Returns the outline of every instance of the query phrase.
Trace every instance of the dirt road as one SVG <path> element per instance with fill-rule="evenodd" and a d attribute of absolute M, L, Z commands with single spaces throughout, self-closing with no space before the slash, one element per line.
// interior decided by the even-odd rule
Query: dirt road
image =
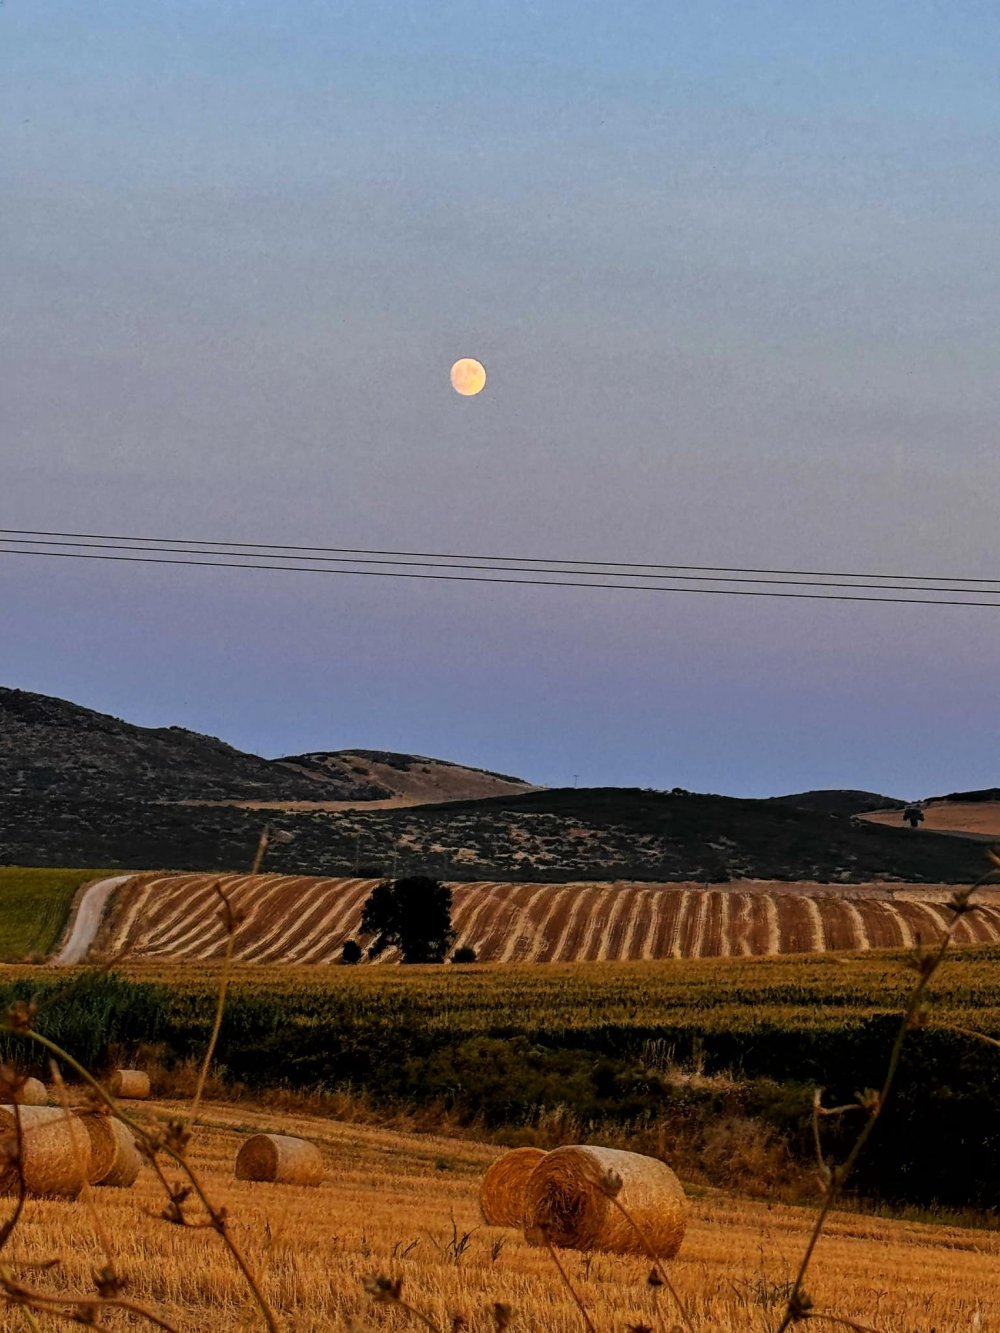
<path fill-rule="evenodd" d="M 100 926 L 107 899 L 115 889 L 132 877 L 126 874 L 110 877 L 93 883 L 85 889 L 79 902 L 70 933 L 62 947 L 50 962 L 56 965 L 71 965 L 84 961 Z"/>

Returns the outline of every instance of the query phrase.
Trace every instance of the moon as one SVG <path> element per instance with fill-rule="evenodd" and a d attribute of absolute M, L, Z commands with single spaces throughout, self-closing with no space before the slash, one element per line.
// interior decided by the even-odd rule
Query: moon
<path fill-rule="evenodd" d="M 461 358 L 454 363 L 451 369 L 450 378 L 452 386 L 457 393 L 463 396 L 474 396 L 481 392 L 486 382 L 486 372 L 484 366 L 477 360 L 473 358 Z"/>

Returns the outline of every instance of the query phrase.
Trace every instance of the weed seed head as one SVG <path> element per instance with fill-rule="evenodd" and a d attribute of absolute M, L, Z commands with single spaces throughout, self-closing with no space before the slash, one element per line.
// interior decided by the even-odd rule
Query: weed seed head
<path fill-rule="evenodd" d="M 393 1280 L 383 1275 L 363 1278 L 364 1290 L 374 1302 L 394 1304 L 400 1302 L 403 1283 L 403 1278 Z"/>
<path fill-rule="evenodd" d="M 8 1026 L 15 1031 L 24 1032 L 31 1030 L 34 1019 L 38 1011 L 38 1004 L 33 1000 L 29 1001 L 17 1000 L 8 1011 Z"/>

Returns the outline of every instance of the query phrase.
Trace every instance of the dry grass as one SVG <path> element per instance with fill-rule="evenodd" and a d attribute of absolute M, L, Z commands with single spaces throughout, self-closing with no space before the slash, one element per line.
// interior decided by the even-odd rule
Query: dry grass
<path fill-rule="evenodd" d="M 402 1329 L 401 1315 L 366 1303 L 361 1279 L 378 1272 L 405 1279 L 404 1294 L 445 1329 L 456 1312 L 468 1315 L 471 1329 L 486 1330 L 488 1304 L 503 1300 L 515 1307 L 514 1329 L 568 1333 L 581 1327 L 581 1317 L 557 1279 L 545 1252 L 528 1246 L 516 1232 L 481 1226 L 477 1204 L 478 1178 L 498 1153 L 482 1145 L 234 1107 L 207 1107 L 192 1152 L 215 1200 L 228 1206 L 235 1236 L 287 1327 L 301 1333 L 346 1329 L 352 1317 L 375 1329 Z M 1000 1235 L 834 1213 L 820 1246 L 808 1287 L 818 1304 L 889 1333 L 931 1328 L 1000 1330 Z M 815 1214 L 808 1210 L 751 1203 L 720 1195 L 694 1200 L 685 1246 L 669 1268 L 700 1333 L 772 1328 Z M 100 1190 L 95 1203 L 132 1297 L 155 1306 L 184 1331 L 226 1333 L 258 1326 L 238 1277 L 211 1232 L 183 1230 L 147 1216 L 163 1206 L 148 1167 L 132 1191 Z M 16 1273 L 30 1260 L 61 1258 L 45 1283 L 84 1292 L 104 1259 L 80 1204 L 31 1199 L 8 1251 Z M 605 1255 L 566 1255 L 564 1261 L 601 1333 L 643 1322 L 651 1324 L 655 1291 L 647 1286 L 648 1261 Z M 256 1131 L 297 1133 L 316 1141 L 337 1168 L 317 1190 L 233 1181 L 233 1160 L 246 1135 Z M 22 1329 L 20 1314 L 9 1314 L 0 1329 Z M 107 1327 L 134 1327 L 112 1316 Z"/>

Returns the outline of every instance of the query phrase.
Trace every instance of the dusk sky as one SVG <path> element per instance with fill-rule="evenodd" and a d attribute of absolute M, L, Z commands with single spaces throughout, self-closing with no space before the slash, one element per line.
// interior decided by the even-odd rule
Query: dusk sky
<path fill-rule="evenodd" d="M 994 4 L 891 0 L 882 3 L 444 2 L 9 0 L 0 8 L 0 293 L 0 527 L 563 558 L 1000 578 L 1000 171 L 1000 17 Z M 184 724 L 264 755 L 353 746 L 418 751 L 561 785 L 627 784 L 761 795 L 839 785 L 913 796 L 1000 783 L 997 695 L 1000 609 L 872 605 L 416 582 L 62 561 L 0 553 L 0 684 L 60 695 L 144 725 Z M 490 377 L 482 395 L 459 398 L 447 377 L 458 356 L 479 357 Z"/>

